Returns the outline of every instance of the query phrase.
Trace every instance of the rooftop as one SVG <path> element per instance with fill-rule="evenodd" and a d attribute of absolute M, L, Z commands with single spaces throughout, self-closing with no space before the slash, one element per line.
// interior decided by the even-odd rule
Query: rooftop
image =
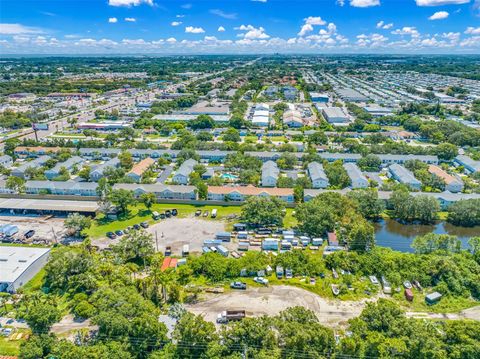
<path fill-rule="evenodd" d="M 31 264 L 51 250 L 48 248 L 28 247 L 12 246 L 0 246 L 0 282 L 4 282 L 11 283 L 16 281 L 28 268 Z"/>

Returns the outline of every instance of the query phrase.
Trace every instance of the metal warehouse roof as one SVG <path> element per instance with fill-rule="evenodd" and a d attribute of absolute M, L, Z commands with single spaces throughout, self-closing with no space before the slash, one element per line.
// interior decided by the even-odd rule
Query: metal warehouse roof
<path fill-rule="evenodd" d="M 98 202 L 92 201 L 61 200 L 39 199 L 25 199 L 9 198 L 7 199 L 0 199 L 0 209 L 5 210 L 5 209 L 26 210 L 42 210 L 51 211 L 74 212 L 84 212 L 95 213 L 99 208 Z"/>
<path fill-rule="evenodd" d="M 0 246 L 0 282 L 12 283 L 16 281 L 28 268 L 32 263 L 50 251 L 50 248 L 27 247 L 11 246 Z"/>

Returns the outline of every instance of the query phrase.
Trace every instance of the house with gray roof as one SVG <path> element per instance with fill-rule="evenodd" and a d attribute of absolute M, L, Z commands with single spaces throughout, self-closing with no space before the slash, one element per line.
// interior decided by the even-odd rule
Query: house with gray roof
<path fill-rule="evenodd" d="M 43 155 L 31 161 L 26 162 L 20 166 L 12 169 L 11 174 L 13 176 L 23 178 L 25 177 L 25 173 L 29 168 L 40 167 L 44 165 L 50 158 L 51 157 L 47 155 Z"/>
<path fill-rule="evenodd" d="M 102 159 L 107 160 L 110 158 L 116 157 L 121 151 L 120 149 L 114 148 L 80 148 L 79 151 L 80 156 L 91 159 Z"/>
<path fill-rule="evenodd" d="M 343 166 L 351 180 L 351 187 L 355 189 L 356 188 L 367 188 L 369 184 L 368 180 L 363 174 L 359 167 L 354 163 L 345 163 Z"/>
<path fill-rule="evenodd" d="M 189 182 L 189 175 L 193 172 L 194 168 L 198 163 L 196 160 L 192 159 L 187 159 L 189 160 L 184 161 L 178 169 L 173 177 L 173 181 L 178 184 L 187 185 Z"/>
<path fill-rule="evenodd" d="M 159 183 L 151 184 L 115 184 L 112 189 L 123 189 L 131 191 L 134 193 L 135 197 L 138 197 L 145 193 L 153 193 L 159 199 L 167 199 L 190 200 L 196 200 L 197 196 L 196 187 L 187 185 L 167 185 Z"/>
<path fill-rule="evenodd" d="M 337 153 L 322 152 L 317 154 L 323 159 L 326 159 L 327 161 L 332 162 L 339 160 L 341 160 L 344 162 L 356 162 L 363 157 L 359 154 L 353 153 Z"/>
<path fill-rule="evenodd" d="M 54 195 L 75 196 L 83 196 L 92 197 L 97 196 L 96 190 L 98 186 L 98 183 L 87 182 L 65 181 L 27 181 L 25 184 L 25 192 L 28 194 L 45 194 L 45 193 Z"/>
<path fill-rule="evenodd" d="M 411 188 L 416 190 L 420 190 L 422 185 L 420 181 L 415 178 L 412 172 L 407 169 L 403 166 L 398 164 L 393 164 L 388 167 L 391 177 L 401 183 L 407 185 Z"/>
<path fill-rule="evenodd" d="M 460 166 L 463 166 L 468 173 L 473 173 L 480 172 L 480 161 L 476 161 L 469 157 L 465 155 L 459 155 L 454 159 L 454 163 Z"/>
<path fill-rule="evenodd" d="M 90 179 L 91 181 L 98 182 L 103 176 L 105 169 L 110 168 L 116 168 L 118 167 L 120 163 L 119 159 L 115 157 L 107 161 L 93 169 L 90 174 Z"/>
<path fill-rule="evenodd" d="M 384 165 L 388 165 L 396 163 L 399 164 L 403 164 L 409 160 L 417 160 L 427 164 L 438 164 L 439 161 L 437 156 L 433 155 L 415 155 L 411 154 L 407 155 L 391 154 L 378 154 L 378 156 Z"/>
<path fill-rule="evenodd" d="M 84 162 L 84 159 L 78 156 L 74 156 L 61 163 L 57 163 L 54 167 L 44 172 L 45 176 L 50 180 L 59 176 L 61 168 L 63 167 L 65 168 L 70 172 L 74 166 L 78 165 Z"/>
<path fill-rule="evenodd" d="M 308 174 L 312 182 L 313 189 L 314 188 L 324 188 L 328 187 L 329 183 L 328 177 L 326 175 L 323 168 L 323 165 L 317 162 L 312 162 L 308 164 L 307 169 Z"/>
<path fill-rule="evenodd" d="M 2 155 L 4 156 L 0 156 L 0 166 L 3 166 L 5 168 L 10 168 L 13 164 L 13 160 L 11 156 L 7 155 Z"/>
<path fill-rule="evenodd" d="M 276 186 L 280 171 L 276 163 L 272 161 L 268 161 L 263 164 L 262 169 L 261 179 L 261 183 L 263 187 L 276 187 Z"/>

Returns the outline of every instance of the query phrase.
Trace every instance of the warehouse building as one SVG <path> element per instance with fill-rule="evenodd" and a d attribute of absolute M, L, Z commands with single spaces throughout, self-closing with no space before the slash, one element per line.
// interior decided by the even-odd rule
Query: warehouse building
<path fill-rule="evenodd" d="M 336 124 L 345 125 L 351 122 L 349 116 L 345 113 L 343 109 L 339 107 L 326 107 L 322 109 L 322 113 L 324 117 L 328 122 L 332 124 Z"/>
<path fill-rule="evenodd" d="M 49 248 L 20 247 L 18 246 L 0 246 L 0 292 L 14 293 L 29 281 L 44 267 L 48 260 L 50 252 Z"/>

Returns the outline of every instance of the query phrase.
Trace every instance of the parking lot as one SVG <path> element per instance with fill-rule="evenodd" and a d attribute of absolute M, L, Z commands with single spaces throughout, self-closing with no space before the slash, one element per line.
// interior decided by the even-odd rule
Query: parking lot
<path fill-rule="evenodd" d="M 0 225 L 10 224 L 18 227 L 18 232 L 10 238 L 15 242 L 39 244 L 52 244 L 60 241 L 64 238 L 66 231 L 64 227 L 64 218 L 56 218 L 48 216 L 6 216 L 2 215 L 0 218 Z M 26 240 L 24 236 L 26 232 L 31 230 L 35 230 L 35 234 Z M 3 238 L 2 241 L 6 241 Z"/>

